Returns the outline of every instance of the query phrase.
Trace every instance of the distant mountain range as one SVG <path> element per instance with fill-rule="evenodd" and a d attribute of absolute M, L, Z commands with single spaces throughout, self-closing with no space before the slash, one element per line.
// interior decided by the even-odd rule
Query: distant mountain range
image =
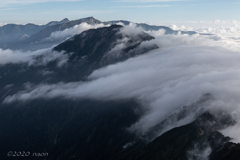
<path fill-rule="evenodd" d="M 31 24 L 23 25 L 9 24 L 2 27 L 0 27 L 0 48 L 7 49 L 19 49 L 34 50 L 39 49 L 45 47 L 51 47 L 52 45 L 60 43 L 61 41 L 48 42 L 42 41 L 45 39 L 49 37 L 53 33 L 59 31 L 63 31 L 70 28 L 80 24 L 84 22 L 89 24 L 92 25 L 101 24 L 110 25 L 114 24 L 123 23 L 124 25 L 128 25 L 132 22 L 120 20 L 118 21 L 114 21 L 102 22 L 92 17 L 87 17 L 89 18 L 85 18 L 77 20 L 70 21 L 66 18 L 59 22 L 55 21 L 49 22 L 48 24 L 44 25 L 37 25 Z M 150 25 L 142 23 L 136 23 L 136 27 L 141 27 L 143 30 L 148 31 L 152 30 L 156 31 L 160 29 L 164 29 L 166 31 L 165 34 L 178 34 L 179 31 L 173 30 L 171 28 L 163 26 L 158 26 Z M 188 34 L 190 35 L 195 34 L 198 32 L 192 31 L 181 31 L 182 34 Z"/>
<path fill-rule="evenodd" d="M 47 23 L 49 24 L 43 25 L 38 25 L 29 23 L 29 24 L 24 25 L 12 24 L 8 24 L 1 27 L 0 28 L 0 43 L 13 42 L 17 41 L 22 40 L 21 37 L 24 37 L 22 36 L 27 35 L 29 37 L 42 30 L 48 27 L 59 24 L 71 22 L 66 18 L 61 21 L 54 21 Z"/>

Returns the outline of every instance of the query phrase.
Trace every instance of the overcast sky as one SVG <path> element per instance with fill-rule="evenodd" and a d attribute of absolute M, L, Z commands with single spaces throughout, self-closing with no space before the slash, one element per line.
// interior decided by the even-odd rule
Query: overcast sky
<path fill-rule="evenodd" d="M 240 0 L 6 0 L 0 0 L 0 24 L 9 23 L 16 23 L 25 24 L 31 22 L 31 23 L 44 24 L 53 20 L 60 20 L 64 18 L 68 18 L 71 20 L 92 16 L 102 21 L 111 20 L 120 20 L 118 19 L 128 20 L 136 22 L 159 23 L 169 22 L 174 23 L 180 22 L 195 21 L 235 20 L 240 21 Z"/>

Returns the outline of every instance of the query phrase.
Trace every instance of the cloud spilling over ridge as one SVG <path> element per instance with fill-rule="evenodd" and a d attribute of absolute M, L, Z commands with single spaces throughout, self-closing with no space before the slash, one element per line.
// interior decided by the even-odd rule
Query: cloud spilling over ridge
<path fill-rule="evenodd" d="M 200 160 L 207 160 L 210 158 L 208 158 L 212 151 L 212 150 L 209 144 L 204 144 L 203 143 L 204 147 L 198 144 L 194 144 L 194 145 L 193 149 L 192 149 L 188 151 L 187 152 L 188 160 L 193 160 L 197 159 Z"/>
<path fill-rule="evenodd" d="M 26 90 L 5 98 L 4 103 L 10 103 L 16 101 L 25 101 L 40 98 L 48 99 L 56 97 L 62 97 L 70 99 L 88 98 L 102 100 L 110 100 L 136 98 L 148 108 L 148 110 L 137 123 L 132 126 L 132 130 L 143 133 L 153 126 L 162 121 L 175 111 L 186 105 L 190 105 L 199 99 L 203 95 L 207 93 L 211 93 L 217 101 L 208 106 L 202 106 L 209 109 L 216 110 L 220 109 L 233 114 L 238 108 L 240 101 L 238 97 L 240 84 L 239 80 L 240 76 L 240 53 L 232 52 L 219 47 L 187 46 L 180 46 L 162 50 L 157 50 L 145 55 L 130 59 L 122 63 L 115 64 L 93 72 L 89 77 L 92 81 L 86 82 L 61 83 L 50 85 L 46 84 L 42 84 L 26 88 Z"/>
<path fill-rule="evenodd" d="M 135 24 L 131 23 L 127 26 L 123 25 L 125 27 L 123 27 L 115 34 L 120 35 L 122 35 L 122 39 L 117 39 L 115 43 L 114 41 L 112 44 L 114 47 L 106 53 L 105 52 L 105 57 L 112 58 L 117 58 L 122 56 L 123 54 L 123 50 L 127 48 L 128 47 L 133 46 L 142 42 L 142 40 L 141 36 L 145 36 L 146 35 L 141 28 L 137 27 L 136 26 Z M 152 47 L 152 45 L 148 45 L 151 47 Z M 140 49 L 142 48 L 138 48 L 136 49 Z M 130 43 L 131 41 L 131 45 Z M 133 51 L 132 49 L 131 51 Z"/>
<path fill-rule="evenodd" d="M 71 28 L 68 28 L 62 31 L 57 31 L 52 33 L 49 38 L 46 39 L 49 40 L 60 40 L 58 39 L 62 40 L 73 36 L 76 34 L 79 34 L 83 32 L 84 31 L 91 29 L 95 29 L 103 27 L 106 27 L 110 25 L 99 24 L 93 25 L 91 25 L 87 23 L 84 22 Z"/>
<path fill-rule="evenodd" d="M 51 48 L 43 49 L 35 51 L 27 51 L 27 52 L 8 50 L 4 50 L 0 49 L 0 66 L 3 65 L 5 65 L 11 63 L 15 63 L 13 64 L 20 63 L 27 63 L 29 66 L 34 65 L 45 65 L 50 62 L 53 61 L 57 60 L 58 62 L 58 66 L 61 66 L 68 61 L 68 55 L 63 52 L 51 51 L 53 50 Z"/>
<path fill-rule="evenodd" d="M 220 131 L 223 135 L 227 136 L 232 138 L 230 141 L 234 143 L 240 143 L 240 135 L 239 137 L 240 133 L 240 123 L 237 124 L 233 126 L 228 127 Z"/>
<path fill-rule="evenodd" d="M 127 26 L 125 26 L 122 28 L 121 29 L 119 33 L 123 35 L 124 36 L 129 36 L 129 35 L 133 36 L 137 36 L 142 32 L 144 31 L 140 28 L 135 26 L 137 25 L 133 24 L 135 23 L 131 23 Z"/>
<path fill-rule="evenodd" d="M 82 99 L 87 98 L 101 100 L 119 100 L 133 98 L 138 100 L 147 110 L 138 121 L 130 127 L 131 131 L 141 134 L 148 132 L 150 128 L 163 121 L 173 113 L 179 110 L 184 106 L 190 105 L 198 100 L 204 95 L 209 93 L 214 97 L 214 101 L 208 104 L 198 107 L 213 112 L 220 110 L 231 114 L 238 123 L 240 121 L 236 118 L 240 116 L 239 109 L 240 81 L 240 48 L 238 43 L 234 43 L 224 40 L 211 38 L 211 35 L 204 36 L 198 35 L 165 35 L 153 33 L 156 34 L 156 39 L 147 42 L 143 42 L 140 47 L 148 46 L 155 44 L 159 46 L 159 49 L 152 51 L 147 54 L 129 59 L 127 61 L 108 66 L 95 71 L 88 77 L 89 81 L 85 82 L 77 82 L 50 84 L 28 85 L 25 90 L 5 98 L 3 103 L 10 103 L 18 101 L 26 101 L 40 98 L 47 99 L 58 97 L 69 99 Z M 165 126 L 169 129 L 174 126 L 186 124 L 194 120 L 194 116 L 200 109 L 189 114 L 187 118 L 182 121 L 181 124 L 173 124 L 171 127 Z M 140 32 L 140 30 L 132 30 L 132 28 L 124 28 L 122 33 L 135 34 Z M 119 45 L 119 50 L 123 47 Z"/>

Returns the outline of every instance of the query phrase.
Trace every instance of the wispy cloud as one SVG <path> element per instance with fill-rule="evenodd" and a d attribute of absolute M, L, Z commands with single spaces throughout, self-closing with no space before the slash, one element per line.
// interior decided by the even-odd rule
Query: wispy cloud
<path fill-rule="evenodd" d="M 83 0 L 20 0 L 22 1 L 16 0 L 10 0 L 6 1 L 4 0 L 0 0 L 0 7 L 6 7 L 10 5 L 19 4 L 25 4 L 23 5 L 28 4 L 40 3 L 55 2 L 70 2 L 85 1 Z"/>
<path fill-rule="evenodd" d="M 46 39 L 44 39 L 48 41 L 57 40 L 63 40 L 70 37 L 74 36 L 74 35 L 82 33 L 82 32 L 87 30 L 91 29 L 95 28 L 94 29 L 102 27 L 106 27 L 110 25 L 98 24 L 94 25 L 90 25 L 86 23 L 82 23 L 78 25 L 73 26 L 75 27 L 68 28 L 62 31 L 58 31 L 54 32 Z"/>
<path fill-rule="evenodd" d="M 141 3 L 145 3 L 160 2 L 169 2 L 184 1 L 188 1 L 186 0 L 117 0 L 113 2 L 132 2 Z"/>
<path fill-rule="evenodd" d="M 3 4 L 20 4 L 24 3 L 26 4 L 33 3 L 37 3 L 52 2 L 70 2 L 81 1 L 85 1 L 83 0 L 20 0 L 22 1 L 16 0 L 10 0 L 6 1 L 4 0 L 0 0 L 0 3 Z"/>
<path fill-rule="evenodd" d="M 107 14 L 115 12 L 117 10 L 74 10 L 67 13 L 72 14 L 76 15 L 79 14 L 83 15 L 96 14 Z"/>
<path fill-rule="evenodd" d="M 56 60 L 58 61 L 57 65 L 60 67 L 67 62 L 68 58 L 68 55 L 63 52 L 60 52 L 52 51 L 52 48 L 45 48 L 47 49 L 42 49 L 35 51 L 32 52 L 28 51 L 27 52 L 8 50 L 4 50 L 0 49 L 0 66 L 1 66 L 12 63 L 11 64 L 25 63 L 29 65 L 30 66 L 35 65 L 40 66 L 48 64 L 48 63 Z"/>
<path fill-rule="evenodd" d="M 123 8 L 152 8 L 165 7 L 170 7 L 170 5 L 137 5 L 135 6 L 120 6 Z"/>
<path fill-rule="evenodd" d="M 6 8 L 4 9 L 0 9 L 0 11 L 7 11 L 16 10 L 20 8 Z"/>

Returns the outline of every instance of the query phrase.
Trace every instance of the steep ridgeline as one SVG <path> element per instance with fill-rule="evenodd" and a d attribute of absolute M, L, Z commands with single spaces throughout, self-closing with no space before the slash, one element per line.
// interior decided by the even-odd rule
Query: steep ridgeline
<path fill-rule="evenodd" d="M 232 125 L 236 123 L 230 115 L 223 113 L 213 114 L 208 112 L 204 112 L 195 120 L 189 124 L 174 128 L 164 133 L 149 143 L 145 142 L 126 130 L 129 127 L 138 120 L 140 115 L 135 112 L 142 108 L 138 103 L 133 100 L 105 101 L 83 100 L 67 100 L 59 98 L 48 100 L 36 100 L 29 102 L 23 102 L 5 105 L 1 104 L 0 107 L 1 124 L 0 128 L 1 134 L 0 138 L 1 146 L 0 159 L 9 159 L 6 154 L 11 150 L 25 150 L 31 152 L 49 153 L 47 159 L 52 160 L 58 159 L 61 160 L 71 159 L 76 160 L 80 159 L 85 160 L 93 159 L 96 160 L 154 160 L 158 159 L 163 160 L 236 160 L 240 159 L 240 145 L 229 142 L 230 138 L 222 135 L 218 130 Z M 28 159 L 33 159 L 33 157 L 23 158 Z"/>
<path fill-rule="evenodd" d="M 127 59 L 136 55 L 140 55 L 145 53 L 151 50 L 158 48 L 155 44 L 147 48 L 137 48 L 142 42 L 147 41 L 154 39 L 154 38 L 146 33 L 142 32 L 136 35 L 128 34 L 122 34 L 121 32 L 122 26 L 118 25 L 111 25 L 113 26 L 103 28 L 93 29 L 86 31 L 71 38 L 57 46 L 52 50 L 60 52 L 65 50 L 66 54 L 71 54 L 69 57 L 69 65 L 72 65 L 71 71 L 77 70 L 79 76 L 79 73 L 82 73 L 83 75 L 87 75 L 96 69 L 104 66 L 126 60 Z M 117 46 L 123 46 L 120 48 Z"/>
<path fill-rule="evenodd" d="M 85 22 L 91 25 L 100 24 L 101 22 L 99 20 L 95 19 L 92 17 L 87 17 L 89 18 L 78 19 L 80 20 L 68 21 L 69 22 L 59 24 L 51 25 L 37 33 L 31 36 L 26 42 L 35 42 L 40 41 L 45 38 L 48 38 L 51 34 L 51 33 L 59 31 L 62 31 L 68 28 L 70 28 L 76 25 L 78 25 L 84 22 Z"/>
<path fill-rule="evenodd" d="M 46 25 L 41 26 L 41 28 L 35 32 L 31 33 L 28 38 L 22 39 L 22 35 L 23 37 L 26 33 L 25 32 L 20 34 L 20 40 L 22 41 L 19 41 L 19 39 L 15 39 L 15 41 L 11 41 L 11 43 L 8 43 L 8 41 L 0 41 L 0 48 L 7 49 L 14 49 L 20 50 L 18 49 L 25 50 L 36 50 L 44 48 L 47 48 L 60 43 L 63 40 L 61 39 L 56 39 L 56 40 L 52 42 L 50 41 L 46 41 L 46 39 L 50 37 L 51 34 L 58 31 L 62 31 L 66 29 L 68 29 L 76 25 L 78 25 L 84 22 L 93 25 L 102 23 L 98 20 L 93 18 L 94 17 L 89 17 L 87 18 L 80 19 L 78 20 L 70 21 L 67 19 L 66 18 L 59 22 L 56 21 L 50 22 Z M 6 34 L 7 37 L 10 34 Z M 12 35 L 15 35 L 15 33 L 13 32 L 14 34 Z"/>
<path fill-rule="evenodd" d="M 4 90 L 0 90 L 0 95 L 2 99 L 8 95 L 13 93 L 19 89 L 16 88 L 20 87 L 21 88 L 24 83 L 29 82 L 34 84 L 43 83 L 47 83 L 68 82 L 84 80 L 90 74 L 96 69 L 104 66 L 122 61 L 134 56 L 139 55 L 146 53 L 151 50 L 158 47 L 154 45 L 147 48 L 139 48 L 139 46 L 142 42 L 147 41 L 153 39 L 153 37 L 143 32 L 142 32 L 137 35 L 125 34 L 121 34 L 122 26 L 114 25 L 109 27 L 94 29 L 89 30 L 82 33 L 73 37 L 57 46 L 52 50 L 47 51 L 43 57 L 37 57 L 35 58 L 36 62 L 30 66 L 26 63 L 8 64 L 0 66 L 0 81 L 1 79 L 0 87 L 4 88 L 5 86 L 10 84 L 14 84 L 14 87 L 9 91 L 8 89 Z M 52 53 L 61 54 L 58 52 L 64 52 L 64 58 L 67 62 L 61 67 L 57 66 L 58 61 L 53 61 L 47 64 L 43 65 L 38 65 L 38 63 L 43 61 L 48 57 L 44 57 L 49 55 L 51 59 Z M 115 49 L 117 45 L 125 46 L 120 49 Z"/>
<path fill-rule="evenodd" d="M 14 24 L 8 24 L 1 27 L 0 28 L 0 43 L 4 43 L 17 41 L 22 40 L 21 37 L 25 35 L 31 36 L 32 35 L 40 31 L 45 28 L 47 27 L 43 25 L 42 26 L 33 24 L 20 25 Z"/>
<path fill-rule="evenodd" d="M 46 25 L 40 26 L 29 24 L 25 26 L 25 29 L 19 29 L 19 27 L 21 28 L 21 25 L 13 25 L 16 27 L 12 27 L 12 29 L 7 32 L 3 28 L 2 31 L 2 36 L 0 40 L 0 48 L 7 49 L 35 50 L 50 47 L 57 44 L 61 43 L 64 39 L 59 38 L 57 39 L 49 39 L 52 33 L 56 32 L 63 31 L 66 29 L 69 29 L 84 22 L 91 25 L 101 24 L 108 25 L 117 24 L 121 23 L 125 25 L 128 25 L 132 22 L 120 20 L 118 21 L 114 21 L 102 22 L 92 17 L 86 17 L 88 18 L 84 18 L 77 20 L 70 21 L 67 19 L 63 19 L 62 21 L 58 22 L 56 21 L 50 22 Z M 164 29 L 166 31 L 165 34 L 177 34 L 180 32 L 176 30 L 172 30 L 171 28 L 164 26 L 160 26 L 150 25 L 143 23 L 136 23 L 136 27 L 141 27 L 143 30 L 148 31 L 152 30 L 156 31 L 160 29 Z M 195 34 L 198 32 L 190 31 L 181 31 L 181 34 L 188 34 L 190 35 Z M 8 37 L 13 37 L 11 36 L 16 37 L 8 41 Z M 5 27 L 9 28 L 8 25 Z"/>
<path fill-rule="evenodd" d="M 49 22 L 48 24 L 44 25 L 37 25 L 29 23 L 29 24 L 24 25 L 12 24 L 8 24 L 1 27 L 0 28 L 0 43 L 12 42 L 21 40 L 21 41 L 25 39 L 27 37 L 29 37 L 38 32 L 48 27 L 53 25 L 66 23 L 70 21 L 66 18 L 61 21 L 57 21 Z"/>
<path fill-rule="evenodd" d="M 136 144 L 123 151 L 122 153 L 117 155 L 112 159 L 141 160 L 153 160 L 157 159 L 166 160 L 207 160 L 205 159 L 214 160 L 238 160 L 240 157 L 240 144 L 231 143 L 229 137 L 224 137 L 220 132 L 216 131 L 225 127 L 233 125 L 235 122 L 230 115 L 227 115 L 223 113 L 215 115 L 208 112 L 206 112 L 201 115 L 193 122 L 189 124 L 180 127 L 176 127 L 171 130 L 166 132 L 149 143 L 149 144 L 141 146 Z"/>
<path fill-rule="evenodd" d="M 236 160 L 240 158 L 240 144 L 235 144 L 230 142 L 231 138 L 223 136 L 219 131 L 220 130 L 233 125 L 236 123 L 232 116 L 224 112 L 218 111 L 211 113 L 201 108 L 211 101 L 214 101 L 213 97 L 209 94 L 205 94 L 201 99 L 189 106 L 185 106 L 154 127 L 144 136 L 139 138 L 132 141 L 133 143 L 120 154 L 118 154 L 112 159 L 140 160 L 153 160 L 157 159 L 166 160 L 207 160 L 205 159 L 214 160 Z M 186 125 L 178 127 L 174 127 L 170 131 L 158 132 L 162 129 L 172 124 L 185 118 L 199 109 L 203 111 L 198 113 L 200 115 L 194 115 L 198 118 L 192 122 Z M 150 140 L 151 143 L 143 144 L 142 140 L 150 137 L 155 134 L 156 137 L 156 132 L 163 133 L 156 138 Z M 146 141 L 149 142 L 149 139 Z"/>
<path fill-rule="evenodd" d="M 139 27 L 146 31 L 150 31 L 152 30 L 156 31 L 160 29 L 164 29 L 166 31 L 165 34 L 178 34 L 179 31 L 177 30 L 172 30 L 171 28 L 164 26 L 149 25 L 144 23 L 135 23 L 137 28 L 138 27 Z M 118 20 L 116 21 L 112 21 L 104 22 L 104 24 L 111 24 L 109 25 L 116 24 L 121 24 L 121 23 L 125 25 L 129 25 L 131 23 L 130 21 Z M 190 35 L 197 34 L 197 32 L 193 31 L 181 31 L 181 34 L 188 34 Z"/>
<path fill-rule="evenodd" d="M 51 26 L 59 24 L 67 23 L 71 21 L 67 18 L 64 19 L 60 21 L 53 21 L 48 23 L 47 26 Z"/>
<path fill-rule="evenodd" d="M 56 61 L 41 66 L 35 65 L 30 66 L 23 63 L 0 66 L 0 86 L 2 89 L 0 91 L 0 130 L 1 134 L 0 139 L 0 159 L 9 159 L 6 154 L 10 151 L 24 151 L 44 153 L 49 153 L 47 159 L 52 160 L 60 159 L 61 160 L 71 159 L 96 160 L 105 160 L 109 159 L 122 151 L 125 144 L 135 138 L 134 134 L 124 129 L 129 127 L 139 119 L 139 114 L 134 113 L 141 109 L 141 105 L 134 100 L 105 101 L 88 99 L 65 99 L 61 97 L 50 99 L 38 99 L 30 101 L 18 101 L 7 104 L 1 102 L 8 96 L 15 94 L 25 89 L 24 83 L 37 85 L 40 84 L 57 84 L 57 82 L 74 82 L 82 80 L 95 69 L 111 64 L 119 62 L 136 55 L 143 54 L 152 49 L 156 48 L 156 45 L 149 48 L 142 48 L 141 52 L 137 49 L 142 42 L 154 39 L 149 35 L 142 32 L 136 35 L 126 34 L 121 33 L 122 26 L 114 25 L 110 27 L 89 30 L 73 37 L 65 42 L 54 48 L 55 51 L 66 51 L 65 55 L 69 55 L 69 59 L 67 63 L 61 67 L 56 66 Z M 121 43 L 125 46 L 119 50 L 111 50 Z M 35 157 L 23 157 L 26 159 L 34 159 Z M 46 157 L 36 157 L 41 159 Z M 40 59 L 46 57 L 37 57 Z"/>

